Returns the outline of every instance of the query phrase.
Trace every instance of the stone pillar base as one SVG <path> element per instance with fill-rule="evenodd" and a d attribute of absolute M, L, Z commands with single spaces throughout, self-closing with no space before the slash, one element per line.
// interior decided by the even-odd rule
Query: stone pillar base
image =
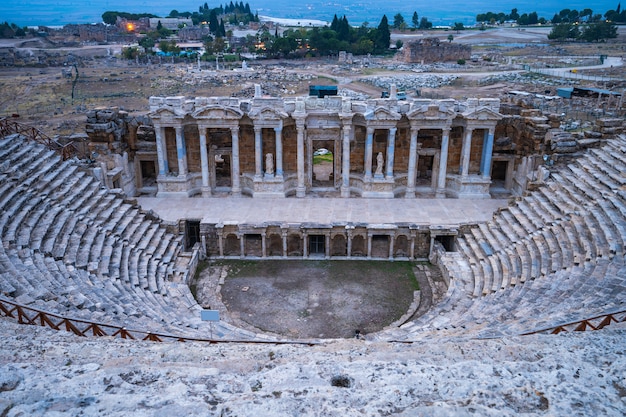
<path fill-rule="evenodd" d="M 306 188 L 302 187 L 302 188 L 297 187 L 299 188 L 296 188 L 296 197 L 298 198 L 302 198 L 306 197 Z"/>
<path fill-rule="evenodd" d="M 341 197 L 344 198 L 349 198 L 350 196 L 350 189 L 351 188 L 342 186 L 340 191 L 341 193 Z"/>
<path fill-rule="evenodd" d="M 211 189 L 210 187 L 203 187 L 205 186 L 201 187 L 201 193 L 202 197 L 211 197 L 212 194 Z"/>

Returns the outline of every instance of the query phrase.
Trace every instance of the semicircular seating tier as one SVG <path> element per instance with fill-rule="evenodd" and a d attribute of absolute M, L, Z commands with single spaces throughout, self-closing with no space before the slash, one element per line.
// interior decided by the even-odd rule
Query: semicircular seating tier
<path fill-rule="evenodd" d="M 626 239 L 626 138 L 622 136 L 611 140 L 602 148 L 591 149 L 583 156 L 553 172 L 544 185 L 495 213 L 491 221 L 475 225 L 456 240 L 457 252 L 441 252 L 442 272 L 449 277 L 450 285 L 443 301 L 421 317 L 379 337 L 411 340 L 434 336 L 467 337 L 495 337 L 536 332 L 603 315 L 623 312 L 626 308 L 626 263 L 624 259 L 624 243 Z"/>
<path fill-rule="evenodd" d="M 63 160 L 54 152 L 15 133 L 0 139 L 0 294 L 22 305 L 68 317 L 141 330 L 193 337 L 209 337 L 208 324 L 200 321 L 200 308 L 181 277 L 188 273 L 189 257 L 180 256 L 183 249 L 182 238 L 171 231 L 153 214 L 142 211 L 135 202 L 108 190 L 77 162 Z M 213 331 L 213 336 L 244 340 L 256 337 L 253 333 L 220 322 Z"/>
<path fill-rule="evenodd" d="M 199 306 L 179 277 L 190 272 L 181 239 L 152 214 L 144 212 L 135 203 L 107 190 L 75 161 L 64 161 L 43 146 L 17 135 L 0 138 L 0 293 L 20 304 L 62 315 L 132 328 L 192 337 L 208 337 L 208 328 L 199 319 Z M 408 341 L 436 337 L 495 337 L 533 332 L 604 314 L 626 310 L 626 265 L 624 261 L 624 242 L 626 229 L 626 137 L 619 137 L 600 149 L 592 149 L 579 159 L 554 173 L 545 185 L 496 213 L 490 222 L 474 225 L 456 241 L 457 252 L 439 251 L 442 270 L 450 282 L 446 297 L 426 314 L 401 326 L 375 335 L 379 339 Z M 244 340 L 266 338 L 221 322 L 215 332 L 217 338 Z"/>

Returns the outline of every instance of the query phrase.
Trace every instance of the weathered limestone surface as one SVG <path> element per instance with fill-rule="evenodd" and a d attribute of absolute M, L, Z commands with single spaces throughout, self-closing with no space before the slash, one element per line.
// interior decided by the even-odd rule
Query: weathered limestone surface
<path fill-rule="evenodd" d="M 375 343 L 358 340 L 333 341 L 319 346 L 159 343 L 83 338 L 34 326 L 20 326 L 6 320 L 0 320 L 0 414 L 8 416 L 29 415 L 172 416 L 268 416 L 287 415 L 310 416 L 415 416 L 419 415 L 440 416 L 546 416 L 622 416 L 626 411 L 626 358 L 623 353 L 626 346 L 626 330 L 607 330 L 551 336 L 532 336 L 501 339 L 409 344 Z"/>

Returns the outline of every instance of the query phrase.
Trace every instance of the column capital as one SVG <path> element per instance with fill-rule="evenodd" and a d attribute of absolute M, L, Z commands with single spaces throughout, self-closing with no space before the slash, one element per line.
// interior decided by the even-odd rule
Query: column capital
<path fill-rule="evenodd" d="M 240 130 L 239 126 L 232 126 L 234 127 L 230 127 L 231 134 L 238 134 Z"/>

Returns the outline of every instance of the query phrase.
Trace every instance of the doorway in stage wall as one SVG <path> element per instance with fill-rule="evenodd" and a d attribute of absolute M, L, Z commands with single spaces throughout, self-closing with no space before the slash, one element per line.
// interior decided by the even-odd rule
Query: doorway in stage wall
<path fill-rule="evenodd" d="M 156 165 L 155 161 L 151 160 L 141 160 L 140 163 L 141 175 L 142 187 L 156 187 Z"/>
<path fill-rule="evenodd" d="M 210 167 L 212 182 L 211 187 L 218 192 L 230 192 L 232 185 L 232 154 L 231 149 L 213 149 L 209 157 L 211 166 Z"/>
<path fill-rule="evenodd" d="M 309 255 L 314 257 L 317 256 L 325 256 L 325 235 L 309 235 Z"/>
<path fill-rule="evenodd" d="M 333 150 L 324 147 L 320 147 L 314 150 L 313 155 L 313 169 L 312 188 L 334 188 L 335 169 L 334 168 L 335 164 Z"/>
<path fill-rule="evenodd" d="M 432 179 L 434 160 L 434 155 L 419 155 L 418 164 L 416 183 L 416 187 L 417 186 L 429 187 L 432 183 Z"/>
<path fill-rule="evenodd" d="M 200 220 L 185 220 L 185 251 L 190 251 L 196 243 L 200 242 Z"/>

